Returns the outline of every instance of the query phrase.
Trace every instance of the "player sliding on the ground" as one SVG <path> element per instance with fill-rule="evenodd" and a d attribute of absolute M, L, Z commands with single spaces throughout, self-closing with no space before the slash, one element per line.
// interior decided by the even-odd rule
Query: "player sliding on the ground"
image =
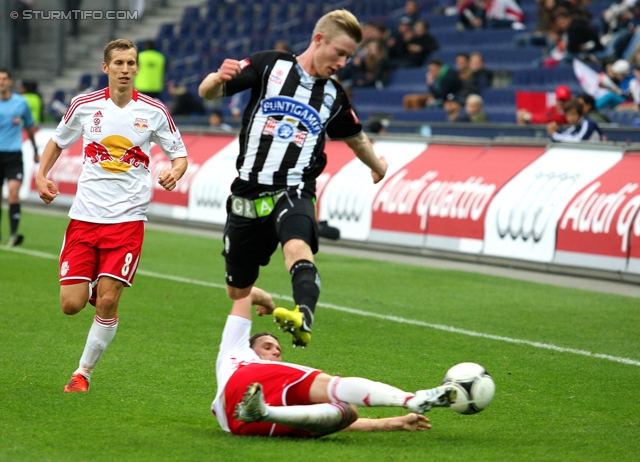
<path fill-rule="evenodd" d="M 388 385 L 363 378 L 331 376 L 319 370 L 282 361 L 280 344 L 274 336 L 266 332 L 250 335 L 252 323 L 252 305 L 256 305 L 258 315 L 271 314 L 275 308 L 271 295 L 254 286 L 249 296 L 235 301 L 226 322 L 216 363 L 217 393 L 211 409 L 224 430 L 239 435 L 317 437 L 343 430 L 372 431 L 421 430 L 430 428 L 429 420 L 422 415 L 433 407 L 448 407 L 456 398 L 456 388 L 450 384 L 410 393 Z M 411 414 L 381 419 L 358 419 L 357 406 L 393 406 L 408 409 Z"/>

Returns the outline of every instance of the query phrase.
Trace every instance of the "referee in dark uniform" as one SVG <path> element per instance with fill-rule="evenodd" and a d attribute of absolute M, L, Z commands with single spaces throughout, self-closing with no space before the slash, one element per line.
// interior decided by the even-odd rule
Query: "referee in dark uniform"
<path fill-rule="evenodd" d="M 9 194 L 8 198 L 10 225 L 10 235 L 7 245 L 11 247 L 21 244 L 24 238 L 18 231 L 21 214 L 19 191 L 23 178 L 22 135 L 22 127 L 24 126 L 33 145 L 34 153 L 34 162 L 39 163 L 39 157 L 34 136 L 36 129 L 29 107 L 24 97 L 11 91 L 13 82 L 10 72 L 5 69 L 0 69 L 0 187 L 7 178 Z"/>
<path fill-rule="evenodd" d="M 323 16 L 316 24 L 309 47 L 300 55 L 279 51 L 268 51 L 256 53 L 241 61 L 226 59 L 218 71 L 210 74 L 200 83 L 199 96 L 208 99 L 229 96 L 251 88 L 251 96 L 243 116 L 240 137 L 240 151 L 236 164 L 239 176 L 233 182 L 227 204 L 228 215 L 224 235 L 227 295 L 235 301 L 247 297 L 259 275 L 259 266 L 266 266 L 280 242 L 282 247 L 286 266 L 291 276 L 295 309 L 276 308 L 273 314 L 280 327 L 292 334 L 294 346 L 306 346 L 310 340 L 315 308 L 320 294 L 320 278 L 314 263 L 314 255 L 318 249 L 318 233 L 315 209 L 316 179 L 326 165 L 326 156 L 323 151 L 326 137 L 344 140 L 362 162 L 372 169 L 374 183 L 381 181 L 386 174 L 387 163 L 383 156 L 378 158 L 353 111 L 341 85 L 331 78 L 355 52 L 357 45 L 362 39 L 362 30 L 355 16 L 345 10 L 335 10 Z"/>

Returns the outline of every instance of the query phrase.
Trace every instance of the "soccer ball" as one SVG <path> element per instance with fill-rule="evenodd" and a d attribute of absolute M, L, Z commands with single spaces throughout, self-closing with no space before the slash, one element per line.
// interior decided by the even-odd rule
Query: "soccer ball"
<path fill-rule="evenodd" d="M 495 384 L 490 374 L 480 364 L 468 362 L 455 365 L 446 372 L 443 383 L 450 383 L 456 386 L 457 392 L 456 400 L 449 406 L 456 412 L 463 414 L 474 414 L 479 412 L 486 408 L 491 402 L 494 396 L 495 390 Z"/>

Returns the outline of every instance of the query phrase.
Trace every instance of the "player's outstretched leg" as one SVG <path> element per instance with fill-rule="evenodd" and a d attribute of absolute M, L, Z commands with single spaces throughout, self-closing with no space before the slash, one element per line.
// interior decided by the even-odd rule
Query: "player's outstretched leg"
<path fill-rule="evenodd" d="M 446 384 L 441 386 L 431 389 L 417 391 L 414 396 L 406 402 L 405 407 L 409 410 L 416 413 L 423 414 L 428 411 L 433 407 L 449 407 L 451 403 L 455 402 L 457 396 L 457 392 L 455 386 Z"/>
<path fill-rule="evenodd" d="M 245 422 L 253 422 L 264 421 L 278 424 L 307 431 L 316 437 L 336 432 L 347 427 L 357 419 L 357 412 L 355 407 L 343 402 L 335 403 L 326 403 L 306 405 L 278 406 L 272 406 L 266 405 L 261 384 L 254 383 L 248 387 L 243 399 L 236 407 L 234 417 L 238 420 Z"/>
<path fill-rule="evenodd" d="M 274 321 L 278 324 L 278 328 L 290 333 L 293 338 L 293 347 L 300 346 L 304 348 L 308 345 L 311 339 L 311 333 L 306 325 L 304 316 L 300 311 L 299 305 L 293 310 L 287 310 L 286 308 L 278 307 L 273 311 Z"/>

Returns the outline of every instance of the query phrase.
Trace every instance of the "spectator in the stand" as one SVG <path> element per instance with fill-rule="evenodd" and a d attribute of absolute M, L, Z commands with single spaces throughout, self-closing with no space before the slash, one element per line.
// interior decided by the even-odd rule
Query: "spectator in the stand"
<path fill-rule="evenodd" d="M 567 86 L 561 85 L 555 89 L 555 105 L 551 108 L 541 113 L 532 113 L 525 109 L 518 110 L 516 114 L 516 122 L 521 125 L 530 124 L 545 124 L 550 122 L 554 122 L 559 125 L 567 124 L 567 120 L 565 116 L 565 106 L 572 98 L 570 89 Z"/>
<path fill-rule="evenodd" d="M 535 0 L 538 5 L 536 16 L 537 20 L 536 31 L 524 33 L 515 37 L 515 43 L 519 46 L 527 46 L 527 45 L 543 47 L 548 51 L 555 47 L 559 37 L 555 30 L 555 25 L 551 15 L 556 5 L 556 0 Z"/>
<path fill-rule="evenodd" d="M 611 64 L 606 66 L 606 70 L 609 80 L 603 81 L 608 89 L 607 93 L 595 100 L 595 106 L 598 110 L 615 108 L 629 100 L 629 83 L 631 79 L 631 71 L 629 63 L 626 60 L 620 59 Z"/>
<path fill-rule="evenodd" d="M 524 22 L 524 15 L 518 1 L 514 0 L 492 0 L 487 2 L 484 26 L 488 28 L 505 28 L 510 27 L 516 30 L 521 30 L 525 29 Z"/>
<path fill-rule="evenodd" d="M 195 96 L 183 85 L 175 86 L 171 81 L 167 88 L 169 93 L 172 97 L 172 100 L 169 106 L 171 115 L 175 117 L 176 116 L 205 115 L 206 110 L 200 98 Z"/>
<path fill-rule="evenodd" d="M 233 130 L 232 126 L 224 122 L 223 116 L 222 112 L 218 110 L 211 111 L 209 118 L 209 126 L 213 128 L 228 132 Z"/>
<path fill-rule="evenodd" d="M 447 116 L 447 122 L 470 122 L 469 116 L 462 111 L 462 102 L 457 95 L 451 93 L 446 96 L 443 105 L 444 110 Z"/>
<path fill-rule="evenodd" d="M 471 52 L 469 60 L 469 66 L 472 71 L 471 82 L 475 93 L 481 93 L 486 89 L 491 88 L 493 84 L 494 72 L 485 68 L 484 57 L 480 52 Z"/>
<path fill-rule="evenodd" d="M 155 49 L 155 42 L 152 40 L 147 40 L 143 46 L 143 51 L 139 52 L 138 57 L 138 73 L 135 77 L 134 82 L 134 88 L 139 91 L 153 98 L 159 99 L 164 89 L 164 80 L 166 59 L 162 53 Z"/>
<path fill-rule="evenodd" d="M 486 13 L 487 4 L 485 0 L 457 0 L 456 5 L 458 12 L 458 17 L 459 21 L 456 25 L 456 29 L 460 31 L 479 29 L 483 27 Z"/>
<path fill-rule="evenodd" d="M 413 37 L 413 29 L 412 25 L 408 19 L 404 18 L 399 22 L 395 31 L 393 31 L 387 42 L 388 54 L 392 68 L 397 68 L 406 67 L 409 57 L 408 46 Z"/>
<path fill-rule="evenodd" d="M 473 71 L 470 69 L 469 64 L 470 57 L 468 53 L 461 52 L 456 55 L 456 67 L 459 77 L 463 82 L 471 78 Z"/>
<path fill-rule="evenodd" d="M 629 86 L 629 91 L 631 98 L 632 96 L 633 101 L 636 106 L 636 110 L 639 110 L 640 106 L 640 65 L 633 65 L 633 74 L 634 78 L 630 81 Z"/>
<path fill-rule="evenodd" d="M 379 89 L 387 85 L 390 77 L 390 68 L 389 61 L 387 57 L 384 42 L 381 40 L 373 40 L 367 44 L 365 57 L 361 59 L 359 65 L 354 67 L 354 72 L 352 76 L 353 87 L 370 87 L 374 86 Z"/>
<path fill-rule="evenodd" d="M 590 95 L 586 93 L 583 93 L 576 96 L 576 100 L 582 103 L 584 115 L 597 123 L 610 123 L 611 121 L 607 116 L 598 111 L 595 107 L 595 102 L 594 98 Z"/>
<path fill-rule="evenodd" d="M 418 19 L 413 26 L 413 35 L 407 45 L 406 65 L 399 67 L 419 67 L 423 65 L 431 53 L 439 49 L 439 44 L 435 37 L 429 33 L 429 24 L 426 20 Z"/>
<path fill-rule="evenodd" d="M 562 61 L 570 61 L 574 58 L 584 58 L 588 56 L 593 56 L 598 57 L 604 49 L 600 41 L 600 37 L 593 25 L 580 14 L 576 14 L 565 5 L 560 5 L 553 9 L 553 18 L 556 29 L 562 36 L 562 41 L 566 47 L 566 53 Z"/>
<path fill-rule="evenodd" d="M 565 106 L 565 113 L 567 121 L 571 126 L 563 131 L 559 131 L 559 125 L 555 122 L 550 122 L 547 126 L 547 131 L 553 141 L 562 142 L 602 141 L 602 133 L 597 123 L 587 117 L 583 116 L 584 109 L 581 103 L 576 100 L 571 100 Z"/>
<path fill-rule="evenodd" d="M 410 0 L 405 3 L 404 12 L 400 19 L 401 20 L 408 20 L 411 25 L 414 25 L 417 21 L 421 19 L 421 15 L 419 3 L 416 1 Z"/>
<path fill-rule="evenodd" d="M 466 97 L 464 112 L 468 115 L 470 122 L 477 123 L 485 123 L 489 121 L 486 115 L 483 111 L 484 102 L 481 96 L 477 94 L 471 94 Z"/>
<path fill-rule="evenodd" d="M 409 94 L 404 96 L 403 101 L 403 106 L 405 110 L 412 110 L 424 108 L 426 106 L 442 106 L 445 97 L 450 93 L 457 95 L 462 89 L 463 85 L 455 70 L 448 65 L 443 63 L 439 58 L 434 58 L 429 62 L 426 76 L 427 90 L 427 94 Z"/>
<path fill-rule="evenodd" d="M 32 117 L 36 125 L 40 125 L 42 123 L 44 114 L 44 107 L 42 98 L 38 91 L 38 85 L 37 81 L 25 80 L 21 83 L 20 93 L 25 99 L 31 111 Z"/>
<path fill-rule="evenodd" d="M 472 78 L 473 72 L 469 65 L 470 58 L 468 53 L 458 53 L 456 57 L 455 63 L 457 72 L 459 77 L 463 84 L 462 90 L 460 91 L 461 95 L 466 97 L 466 95 L 479 91 L 473 86 Z"/>

